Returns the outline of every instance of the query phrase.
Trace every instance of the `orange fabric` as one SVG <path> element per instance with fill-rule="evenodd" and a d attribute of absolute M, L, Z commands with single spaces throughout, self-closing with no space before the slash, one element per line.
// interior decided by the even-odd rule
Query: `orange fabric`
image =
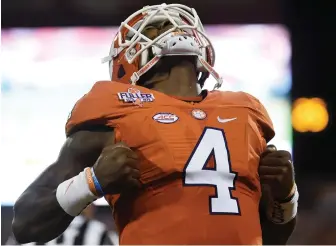
<path fill-rule="evenodd" d="M 127 49 L 123 49 L 120 53 L 116 58 L 113 58 L 113 64 L 112 79 L 115 80 L 125 83 L 129 85 L 131 82 L 130 78 L 133 74 L 133 73 L 138 71 L 139 70 L 140 56 L 136 57 L 133 63 L 128 63 L 128 61 L 126 61 L 126 53 Z M 121 67 L 121 65 L 124 71 L 124 75 L 122 77 L 118 77 L 119 72 L 118 72 Z M 138 51 L 142 48 L 141 47 L 138 43 L 134 48 Z M 115 44 L 115 47 L 118 48 L 117 44 Z M 117 41 L 114 42 L 117 43 Z"/>
<path fill-rule="evenodd" d="M 138 71 L 139 69 L 140 57 L 139 55 L 131 64 L 127 62 L 126 55 L 126 50 L 128 49 L 123 49 L 118 56 L 114 57 L 113 58 L 113 63 L 112 80 L 117 80 L 124 83 L 128 84 L 132 83 L 131 82 L 129 78 L 133 75 L 133 73 Z M 133 26 L 142 19 L 144 18 L 144 14 L 141 13 L 136 16 L 126 24 L 132 27 Z M 120 30 L 120 33 L 122 37 L 122 41 L 124 42 L 129 31 L 130 30 L 124 27 Z M 119 42 L 117 36 L 116 37 L 114 41 L 114 48 L 119 48 Z M 123 70 L 125 74 L 121 77 L 118 76 L 119 72 L 118 73 L 119 69 L 123 69 Z M 141 48 L 140 44 L 136 44 L 134 48 L 135 48 L 138 52 Z"/>
<path fill-rule="evenodd" d="M 259 157 L 266 147 L 265 143 L 274 136 L 272 123 L 264 107 L 254 97 L 242 92 L 208 92 L 208 96 L 198 103 L 191 104 L 163 94 L 138 86 L 134 86 L 113 82 L 98 82 L 93 86 L 92 90 L 77 103 L 66 125 L 67 133 L 78 124 L 94 122 L 101 122 L 117 129 L 118 141 L 122 141 L 132 148 L 136 150 L 140 158 L 141 181 L 144 188 L 137 194 L 124 194 L 115 196 L 111 195 L 106 197 L 107 201 L 114 207 L 114 216 L 120 232 L 120 244 L 261 244 L 261 231 L 259 219 L 259 203 L 261 192 L 258 173 Z M 232 172 L 238 173 L 231 196 L 238 199 L 240 210 L 240 215 L 210 214 L 210 197 L 216 195 L 216 189 L 212 186 L 187 186 L 183 185 L 184 170 L 189 158 L 197 144 L 205 127 L 222 130 L 226 140 Z M 143 93 L 154 94 L 154 102 L 145 102 L 141 106 L 119 100 L 117 93 L 127 92 L 129 88 L 136 88 Z M 174 123 L 164 124 L 156 121 L 152 118 L 159 113 L 170 113 L 179 117 Z M 206 118 L 201 120 L 193 117 L 191 112 L 194 108 L 206 112 Z M 213 156 L 205 167 L 209 168 L 215 166 Z M 218 118 L 223 119 L 237 119 L 224 123 L 219 122 Z"/>

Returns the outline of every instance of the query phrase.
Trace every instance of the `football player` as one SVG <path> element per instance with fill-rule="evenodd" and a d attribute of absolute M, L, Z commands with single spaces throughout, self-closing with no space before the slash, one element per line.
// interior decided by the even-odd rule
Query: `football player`
<path fill-rule="evenodd" d="M 290 153 L 283 151 L 277 151 L 274 146 L 265 146 L 274 136 L 272 123 L 265 109 L 257 99 L 243 92 L 211 91 L 201 90 L 210 73 L 216 80 L 215 89 L 221 86 L 222 80 L 214 68 L 215 52 L 194 9 L 178 4 L 147 6 L 133 14 L 122 23 L 110 49 L 109 56 L 104 59 L 109 65 L 111 81 L 102 81 L 95 83 L 91 90 L 76 103 L 66 124 L 67 139 L 55 163 L 48 167 L 21 195 L 14 207 L 13 231 L 19 242 L 26 243 L 31 241 L 46 242 L 62 233 L 73 219 L 89 204 L 101 197 L 105 197 L 111 207 L 120 233 L 120 244 L 285 244 L 293 229 L 297 210 L 298 193 L 295 185 Z"/>

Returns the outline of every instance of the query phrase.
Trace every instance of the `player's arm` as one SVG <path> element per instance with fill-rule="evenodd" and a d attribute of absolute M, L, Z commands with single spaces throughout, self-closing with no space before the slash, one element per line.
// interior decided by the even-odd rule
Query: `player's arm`
<path fill-rule="evenodd" d="M 298 194 L 296 190 L 293 194 L 290 194 L 294 180 L 294 176 L 292 163 L 290 162 L 291 158 L 289 153 L 285 151 L 277 151 L 275 147 L 274 150 L 267 153 L 268 154 L 267 158 L 263 156 L 260 162 L 259 173 L 262 184 L 265 183 L 273 189 L 267 191 L 263 188 L 262 193 L 262 197 L 259 208 L 260 208 L 260 218 L 262 229 L 263 243 L 271 245 L 274 244 L 286 244 L 286 243 L 294 230 L 296 223 L 296 218 L 297 200 Z M 272 122 L 265 107 L 261 104 L 259 100 L 249 94 L 245 94 L 252 109 L 252 114 L 258 126 L 261 137 L 261 144 L 266 153 L 266 145 L 275 135 Z M 286 219 L 280 223 L 270 216 L 268 211 L 273 209 L 273 211 L 278 210 L 275 208 L 270 208 L 270 202 L 275 197 L 286 197 L 289 193 L 291 200 L 283 202 L 279 210 L 285 209 L 285 215 L 288 218 L 283 218 L 284 214 L 282 214 L 282 219 Z"/>
<path fill-rule="evenodd" d="M 288 222 L 284 224 L 276 224 L 271 221 L 267 218 L 266 212 L 266 208 L 261 208 L 260 211 L 260 217 L 261 221 L 262 231 L 263 244 L 266 245 L 285 245 L 292 234 L 295 228 L 296 224 L 296 216 Z"/>
<path fill-rule="evenodd" d="M 262 197 L 260 203 L 260 215 L 264 244 L 273 245 L 277 244 L 282 245 L 286 244 L 295 228 L 298 202 L 298 193 L 294 179 L 294 169 L 291 160 L 291 156 L 289 152 L 276 150 L 275 146 L 269 145 L 261 157 L 259 169 L 259 173 L 262 184 Z"/>
<path fill-rule="evenodd" d="M 118 110 L 112 97 L 113 89 L 110 82 L 97 82 L 87 94 L 76 103 L 70 115 L 66 125 L 66 133 L 68 137 L 62 149 L 56 162 L 46 169 L 24 192 L 15 204 L 14 208 L 13 231 L 18 243 L 37 242 L 46 242 L 53 239 L 64 231 L 75 216 L 81 213 L 84 208 L 98 198 L 108 194 L 120 194 L 131 188 L 140 186 L 139 178 L 140 173 L 137 167 L 138 162 L 137 155 L 123 143 L 114 144 L 115 140 L 112 128 L 107 127 L 107 120 L 106 115 L 117 117 L 118 113 L 113 113 Z"/>
<path fill-rule="evenodd" d="M 12 227 L 16 239 L 19 243 L 38 242 L 46 242 L 52 240 L 63 232 L 68 226 L 74 217 L 65 212 L 58 202 L 56 195 L 58 186 L 63 182 L 79 174 L 86 167 L 92 166 L 96 161 L 105 145 L 114 134 L 111 130 L 103 130 L 99 129 L 94 131 L 79 131 L 68 137 L 60 152 L 58 159 L 43 172 L 23 193 L 16 202 L 14 206 L 14 217 Z M 92 201 L 96 199 L 92 196 Z"/>

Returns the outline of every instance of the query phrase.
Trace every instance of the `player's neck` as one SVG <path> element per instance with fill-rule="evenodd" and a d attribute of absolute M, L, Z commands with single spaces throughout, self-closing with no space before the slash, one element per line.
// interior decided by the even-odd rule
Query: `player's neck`
<path fill-rule="evenodd" d="M 193 65 L 189 63 L 185 63 L 187 64 L 182 64 L 178 66 L 173 67 L 170 72 L 170 73 L 153 85 L 153 89 L 164 93 L 169 95 L 181 97 L 193 97 L 198 96 L 199 93 L 197 85 L 197 78 L 195 69 Z"/>

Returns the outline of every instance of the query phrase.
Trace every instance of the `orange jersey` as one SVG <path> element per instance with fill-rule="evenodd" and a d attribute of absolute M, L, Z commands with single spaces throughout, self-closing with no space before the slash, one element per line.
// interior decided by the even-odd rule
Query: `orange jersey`
<path fill-rule="evenodd" d="M 256 98 L 242 92 L 224 92 L 218 91 L 208 92 L 205 98 L 197 103 L 189 103 L 146 88 L 108 81 L 96 83 L 88 94 L 77 102 L 66 125 L 67 135 L 83 124 L 104 124 L 114 128 L 116 141 L 123 141 L 140 155 L 141 180 L 143 187 L 141 191 L 131 197 L 123 195 L 106 196 L 107 201 L 113 206 L 115 219 L 120 232 L 120 244 L 261 244 L 261 228 L 259 220 L 259 202 L 261 195 L 261 190 L 258 173 L 259 157 L 266 147 L 266 142 L 274 136 L 272 123 L 265 109 Z"/>

